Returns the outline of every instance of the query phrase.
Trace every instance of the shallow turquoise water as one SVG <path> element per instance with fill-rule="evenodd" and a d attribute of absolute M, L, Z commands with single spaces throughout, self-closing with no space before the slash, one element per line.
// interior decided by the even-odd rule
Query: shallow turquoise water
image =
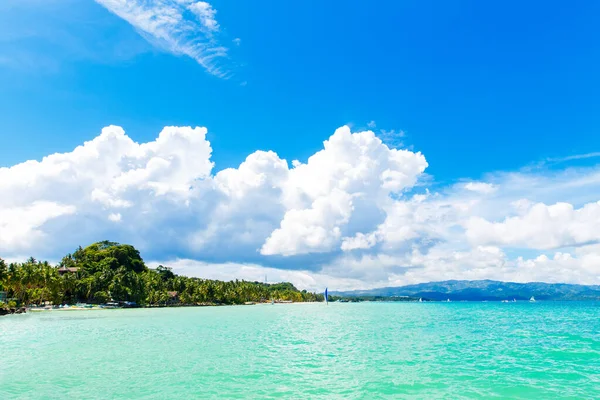
<path fill-rule="evenodd" d="M 600 398 L 600 303 L 391 303 L 259 305 L 255 306 L 50 312 L 0 317 L 0 399 L 169 398 L 305 398 L 374 399 L 381 398 L 448 399 L 471 398 Z"/>

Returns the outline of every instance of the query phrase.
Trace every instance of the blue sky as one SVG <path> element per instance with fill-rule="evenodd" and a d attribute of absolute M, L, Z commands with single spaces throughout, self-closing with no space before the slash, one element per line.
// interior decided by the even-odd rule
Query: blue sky
<path fill-rule="evenodd" d="M 164 126 L 206 126 L 214 168 L 205 176 L 212 176 L 226 168 L 236 168 L 255 150 L 274 151 L 281 160 L 306 162 L 338 128 L 346 124 L 353 133 L 370 129 L 389 146 L 423 154 L 427 163 L 424 172 L 416 169 L 414 182 L 402 186 L 400 200 L 416 202 L 407 195 L 429 193 L 453 205 L 461 195 L 456 188 L 466 182 L 488 183 L 506 211 L 497 215 L 480 210 L 455 218 L 471 244 L 452 251 L 478 249 L 466 221 L 477 217 L 494 224 L 519 214 L 509 205 L 523 199 L 549 207 L 558 202 L 570 203 L 577 210 L 599 199 L 589 177 L 595 176 L 600 148 L 600 74 L 600 30 L 597 21 L 600 3 L 592 1 L 577 2 L 577 6 L 551 1 L 540 2 L 414 1 L 368 3 L 355 1 L 332 2 L 216 1 L 134 0 L 122 3 L 118 0 L 81 1 L 69 0 L 4 0 L 0 7 L 0 166 L 13 177 L 10 167 L 54 153 L 70 153 L 77 146 L 98 136 L 104 126 L 120 126 L 135 143 L 153 142 Z M 211 258 L 187 250 L 152 253 L 154 260 L 172 256 L 197 262 L 240 263 L 252 262 L 255 268 L 306 265 L 314 277 L 347 253 L 318 251 L 285 254 L 246 253 L 226 258 L 217 244 Z M 500 248 L 514 265 L 519 256 L 538 258 L 542 249 L 579 252 L 584 243 L 596 243 L 595 236 L 535 247 L 492 239 L 480 243 Z M 182 20 L 161 30 L 144 26 L 135 10 L 149 10 L 162 17 L 175 10 L 181 13 Z M 430 255 L 433 242 L 450 246 L 451 239 L 436 237 L 429 230 L 426 239 L 420 231 L 403 253 L 418 251 Z M 123 230 L 106 229 L 89 235 L 91 239 L 108 232 L 144 247 L 153 233 L 137 238 Z M 7 246 L 0 249 L 13 257 L 31 251 L 52 257 L 50 249 Z M 373 239 L 373 253 L 354 255 L 354 259 L 393 257 L 377 247 L 386 240 Z M 385 283 L 393 273 L 397 282 L 428 279 L 429 275 L 410 279 L 386 270 L 371 281 Z M 57 220 L 44 219 L 31 225 L 44 234 L 62 224 Z M 573 192 L 543 188 L 569 180 L 583 183 Z M 265 224 L 266 236 L 284 221 L 283 216 Z M 342 229 L 342 235 L 369 234 L 361 224 L 361 231 Z M 353 273 L 330 272 L 327 276 L 345 279 Z M 264 236 L 248 245 L 266 249 Z M 6 210 L 29 205 L 14 201 L 4 205 Z M 381 215 L 392 215 L 389 207 L 377 205 Z M 406 267 L 407 260 L 389 263 Z M 48 199 L 40 195 L 30 203 Z M 521 185 L 536 180 L 529 189 Z M 81 218 L 80 205 L 73 213 Z"/>
<path fill-rule="evenodd" d="M 600 7 L 597 2 L 582 2 L 571 8 L 560 2 L 446 2 L 395 2 L 367 7 L 363 2 L 305 2 L 301 7 L 285 2 L 214 2 L 223 31 L 221 42 L 230 49 L 229 57 L 220 61 L 233 75 L 227 81 L 208 74 L 191 59 L 159 51 L 134 32 L 131 26 L 94 2 L 66 1 L 8 1 L 2 14 L 2 52 L 8 59 L 23 53 L 23 64 L 5 65 L 0 76 L 3 142 L 1 157 L 4 166 L 57 151 L 65 151 L 94 136 L 107 123 L 122 125 L 134 139 L 144 141 L 165 125 L 205 124 L 210 130 L 218 168 L 235 165 L 255 149 L 274 149 L 284 157 L 302 159 L 313 153 L 336 126 L 348 123 L 361 128 L 373 119 L 381 129 L 406 131 L 406 143 L 427 154 L 432 162 L 430 172 L 439 179 L 476 178 L 489 170 L 512 169 L 549 157 L 573 155 L 600 148 L 600 136 L 596 134 L 600 121 L 600 78 L 597 72 L 600 62 L 599 33 L 595 19 Z M 240 47 L 230 41 L 240 37 Z"/>

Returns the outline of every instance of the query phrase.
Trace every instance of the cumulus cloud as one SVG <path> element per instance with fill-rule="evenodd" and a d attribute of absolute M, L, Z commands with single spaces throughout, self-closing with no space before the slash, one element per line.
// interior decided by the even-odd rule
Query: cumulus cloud
<path fill-rule="evenodd" d="M 219 77 L 228 77 L 227 71 L 220 65 L 218 60 L 227 56 L 227 48 L 219 44 L 214 35 L 221 29 L 216 19 L 216 11 L 208 2 L 191 0 L 94 0 L 111 12 L 129 23 L 146 39 L 151 43 L 167 51 L 177 55 L 185 55 L 192 58 L 206 69 L 210 73 Z"/>
<path fill-rule="evenodd" d="M 210 176 L 213 164 L 210 160 L 211 147 L 205 139 L 206 128 L 165 127 L 154 142 L 139 144 L 131 140 L 120 127 L 111 126 L 103 129 L 99 136 L 68 153 L 50 155 L 39 161 L 30 161 L 7 168 L 0 168 L 0 192 L 4 193 L 0 200 L 2 238 L 0 250 L 9 253 L 17 251 L 14 243 L 21 243 L 19 248 L 37 246 L 38 250 L 47 247 L 65 248 L 61 244 L 76 240 L 95 240 L 101 235 L 112 234 L 114 224 L 107 223 L 125 219 L 130 230 L 132 224 L 139 225 L 134 229 L 144 234 L 144 227 L 161 222 L 166 216 L 164 210 L 173 218 L 172 210 L 185 209 L 191 197 L 190 183 Z"/>
<path fill-rule="evenodd" d="M 535 256 L 510 258 L 501 248 L 494 246 L 478 246 L 462 250 L 446 244 L 439 244 L 423 251 L 416 248 L 405 253 L 387 254 L 383 252 L 369 253 L 358 256 L 347 254 L 337 259 L 331 264 L 325 266 L 319 272 L 321 279 L 327 277 L 330 287 L 361 288 L 391 287 L 426 282 L 448 280 L 475 280 L 488 279 L 515 282 L 539 282 L 589 284 L 598 284 L 600 280 L 600 272 L 598 268 L 600 260 L 600 247 L 596 245 L 583 246 L 573 251 L 560 251 L 545 253 Z"/>
<path fill-rule="evenodd" d="M 277 254 L 292 255 L 313 252 L 324 252 L 339 248 L 343 232 L 357 209 L 356 202 L 363 204 L 361 212 L 381 209 L 387 202 L 391 193 L 399 193 L 414 185 L 427 166 L 427 162 L 422 154 L 402 150 L 390 149 L 370 131 L 352 134 L 347 126 L 336 131 L 330 139 L 324 142 L 324 149 L 310 157 L 306 164 L 296 164 L 284 189 L 284 200 L 289 210 L 285 214 L 279 228 L 272 233 L 261 249 L 261 253 L 267 255 Z"/>
<path fill-rule="evenodd" d="M 377 242 L 377 237 L 375 232 L 373 232 L 366 234 L 359 232 L 353 237 L 345 237 L 340 248 L 345 251 L 359 249 L 367 249 L 373 247 Z"/>
<path fill-rule="evenodd" d="M 530 205 L 521 202 L 516 204 L 522 210 L 527 207 L 526 211 L 521 215 L 507 218 L 501 222 L 490 222 L 480 217 L 471 218 L 466 224 L 467 236 L 471 242 L 478 243 L 517 246 L 526 248 L 545 249 L 558 248 L 568 246 L 578 246 L 592 242 L 600 241 L 600 202 L 589 203 L 578 209 L 574 208 L 572 204 L 566 203 L 557 203 L 553 205 L 548 205 L 541 203 Z"/>
<path fill-rule="evenodd" d="M 28 249 L 32 242 L 41 241 L 48 235 L 40 228 L 47 222 L 55 218 L 62 216 L 74 214 L 77 208 L 71 205 L 66 205 L 50 201 L 33 201 L 32 203 L 22 206 L 4 207 L 0 208 L 0 251 L 14 253 L 24 249 Z"/>
<path fill-rule="evenodd" d="M 600 280 L 600 246 L 596 245 L 589 245 L 578 248 L 573 252 L 555 252 L 548 255 L 542 254 L 534 258 L 526 259 L 522 257 L 518 257 L 515 263 L 515 269 L 521 281 L 543 281 L 561 283 L 559 282 L 586 284 L 597 284 Z"/>
<path fill-rule="evenodd" d="M 463 180 L 434 190 L 419 185 L 428 165 L 423 154 L 389 147 L 371 131 L 353 132 L 347 127 L 338 128 L 306 162 L 289 162 L 272 151 L 254 151 L 237 167 L 214 172 L 211 145 L 207 140 L 205 127 L 165 127 L 154 141 L 136 144 L 119 126 L 108 126 L 95 138 L 69 152 L 50 155 L 39 161 L 28 161 L 0 171 L 0 254 L 7 260 L 26 254 L 55 260 L 78 245 L 106 239 L 130 243 L 140 248 L 146 259 L 160 261 L 190 275 L 220 278 L 240 278 L 261 280 L 266 273 L 274 280 L 290 280 L 303 288 L 320 289 L 325 285 L 339 290 L 404 284 L 443 279 L 485 279 L 558 281 L 600 283 L 600 274 L 597 267 L 600 218 L 600 171 L 596 168 L 537 173 L 532 171 L 490 174 L 483 182 Z"/>
<path fill-rule="evenodd" d="M 135 235 L 135 239 L 151 248 L 173 246 L 190 254 L 203 252 L 222 253 L 226 240 L 239 251 L 238 257 L 255 257 L 260 254 L 288 256 L 333 251 L 340 248 L 342 236 L 353 235 L 365 225 L 355 213 L 378 213 L 389 200 L 389 194 L 398 193 L 414 184 L 427 165 L 422 154 L 388 148 L 371 131 L 352 133 L 348 127 L 339 128 L 324 144 L 324 149 L 310 157 L 306 164 L 296 163 L 291 167 L 275 153 L 258 151 L 248 156 L 238 168 L 228 168 L 213 175 L 210 144 L 206 139 L 206 128 L 165 127 L 155 141 L 139 144 L 131 140 L 120 127 L 109 126 L 97 137 L 69 153 L 51 155 L 40 161 L 31 161 L 8 168 L 0 168 L 0 188 L 5 194 L 0 204 L 9 210 L 26 210 L 36 204 L 55 204 L 75 215 L 61 222 L 74 227 L 84 220 L 90 222 L 77 231 L 79 236 L 92 238 L 115 231 L 115 222 L 124 222 L 116 232 L 124 236 Z M 57 211 L 31 223 L 32 229 L 67 213 Z"/>

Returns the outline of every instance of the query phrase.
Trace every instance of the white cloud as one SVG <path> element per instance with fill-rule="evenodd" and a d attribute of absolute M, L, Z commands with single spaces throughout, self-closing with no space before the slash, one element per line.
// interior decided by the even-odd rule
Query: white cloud
<path fill-rule="evenodd" d="M 122 217 L 120 213 L 112 213 L 108 215 L 108 219 L 113 222 L 120 222 Z"/>
<path fill-rule="evenodd" d="M 237 46 L 240 46 L 241 44 L 241 39 L 239 38 L 235 38 L 231 41 Z"/>
<path fill-rule="evenodd" d="M 573 254 L 565 252 L 555 252 L 549 256 L 543 254 L 533 259 L 524 259 L 519 256 L 515 263 L 516 270 L 521 281 L 543 281 L 561 283 L 597 284 L 600 280 L 600 246 L 596 245 L 579 247 Z"/>
<path fill-rule="evenodd" d="M 73 215 L 76 211 L 76 207 L 71 205 L 65 205 L 49 201 L 39 200 L 26 205 L 18 206 L 5 207 L 0 208 L 0 251 L 14 253 L 27 248 L 33 243 L 37 241 L 43 241 L 47 235 L 41 228 L 46 222 L 56 218 L 68 215 Z"/>
<path fill-rule="evenodd" d="M 357 204 L 361 204 L 360 213 L 373 213 L 381 209 L 388 201 L 390 193 L 399 193 L 414 185 L 427 166 L 427 162 L 421 154 L 402 150 L 390 149 L 370 131 L 352 134 L 347 126 L 338 129 L 330 139 L 324 142 L 324 149 L 310 157 L 306 164 L 295 164 L 294 169 L 290 171 L 289 179 L 284 188 L 284 200 L 288 210 L 282 219 L 280 227 L 273 232 L 262 247 L 261 253 L 265 255 L 293 255 L 314 252 L 326 252 L 340 247 L 342 235 L 357 210 Z"/>
<path fill-rule="evenodd" d="M 341 236 L 340 226 L 347 224 L 352 213 L 352 203 L 350 194 L 334 188 L 330 194 L 318 198 L 311 204 L 310 208 L 300 210 L 294 209 L 287 211 L 279 228 L 274 230 L 260 250 L 263 255 L 271 255 L 278 254 L 286 256 L 306 253 L 331 251 L 339 241 Z"/>
<path fill-rule="evenodd" d="M 195 2 L 191 1 L 187 7 L 191 11 L 197 16 L 202 25 L 206 30 L 214 32 L 219 30 L 219 26 L 215 18 L 216 11 L 210 4 L 206 2 L 200 1 Z"/>
<path fill-rule="evenodd" d="M 404 145 L 401 139 L 405 137 L 405 133 L 403 130 L 399 130 L 391 129 L 392 130 L 381 129 L 379 132 L 379 136 L 382 141 L 391 147 L 400 147 Z"/>
<path fill-rule="evenodd" d="M 558 248 L 568 246 L 577 246 L 592 242 L 600 241 L 600 202 L 589 203 L 578 209 L 574 209 L 573 205 L 568 203 L 558 203 L 549 206 L 540 202 L 530 206 L 525 213 L 519 216 L 509 217 L 502 222 L 490 222 L 480 217 L 474 217 L 469 220 L 466 225 L 467 230 L 466 234 L 471 242 L 478 243 L 517 246 L 526 248 L 545 249 Z"/>
<path fill-rule="evenodd" d="M 342 250 L 346 251 L 360 249 L 367 249 L 373 247 L 377 242 L 377 237 L 375 232 L 367 234 L 366 235 L 360 232 L 359 232 L 353 237 L 348 237 L 344 238 L 341 247 Z"/>
<path fill-rule="evenodd" d="M 128 229 L 134 225 L 143 226 L 163 220 L 168 215 L 160 213 L 166 210 L 172 218 L 172 211 L 185 209 L 190 197 L 190 184 L 196 180 L 210 177 L 212 166 L 210 159 L 211 147 L 205 139 L 206 128 L 166 127 L 155 141 L 142 144 L 135 143 L 118 127 L 111 126 L 103 129 L 100 135 L 69 153 L 55 154 L 46 157 L 41 161 L 30 161 L 7 168 L 0 168 L 0 209 L 2 213 L 2 239 L 0 246 L 4 251 L 9 253 L 28 246 L 37 249 L 56 246 L 62 247 L 71 240 L 96 240 L 100 234 L 111 234 L 114 224 L 106 225 L 109 218 L 114 221 L 116 213 L 129 220 Z M 28 240 L 22 238 L 30 232 L 39 232 Z M 17 242 L 22 243 L 17 249 L 12 246 Z M 24 214 L 15 220 L 19 213 Z"/>
<path fill-rule="evenodd" d="M 94 0 L 111 12 L 129 23 L 145 38 L 153 44 L 169 52 L 179 55 L 185 55 L 194 59 L 210 73 L 219 77 L 228 77 L 227 73 L 220 64 L 218 60 L 227 56 L 228 49 L 218 43 L 214 36 L 219 30 L 219 25 L 215 17 L 216 11 L 208 2 L 189 0 Z M 191 18 L 188 13 L 194 14 Z"/>
<path fill-rule="evenodd" d="M 600 271 L 598 267 L 600 260 L 600 247 L 593 245 L 581 247 L 574 252 L 555 252 L 527 258 L 522 256 L 512 259 L 499 247 L 491 246 L 477 246 L 467 250 L 461 251 L 445 245 L 438 245 L 424 251 L 414 250 L 402 254 L 390 255 L 382 253 L 366 254 L 357 257 L 347 254 L 326 266 L 319 272 L 321 276 L 327 276 L 333 285 L 338 284 L 345 289 L 355 289 L 399 286 L 425 282 L 448 280 L 475 280 L 488 279 L 515 282 L 537 282 L 595 284 L 600 283 Z M 338 283 L 336 279 L 344 280 Z"/>
<path fill-rule="evenodd" d="M 558 281 L 600 283 L 596 242 L 600 240 L 600 170 L 596 168 L 489 174 L 484 182 L 462 181 L 433 191 L 418 185 L 428 164 L 422 154 L 388 147 L 371 131 L 352 133 L 348 127 L 339 128 L 307 162 L 288 162 L 271 151 L 258 151 L 249 155 L 238 167 L 213 172 L 212 150 L 203 127 L 165 127 L 154 141 L 136 144 L 120 127 L 108 126 L 96 138 L 67 153 L 55 154 L 0 170 L 0 252 L 5 259 L 30 253 L 38 258 L 56 259 L 77 246 L 105 239 L 130 243 L 138 247 L 148 260 L 174 260 L 172 265 L 188 273 L 206 277 L 258 279 L 267 274 L 274 280 L 283 279 L 314 290 L 326 286 L 337 289 L 386 286 L 445 279 L 485 279 Z M 551 254 L 538 252 L 553 248 Z"/>
<path fill-rule="evenodd" d="M 600 157 L 600 152 L 591 152 L 589 153 L 572 155 L 570 156 L 555 158 L 547 158 L 544 162 L 551 163 L 557 163 L 569 161 L 586 159 Z"/>
<path fill-rule="evenodd" d="M 376 126 L 376 122 L 373 120 L 371 120 L 371 121 L 367 123 L 367 127 L 371 129 L 375 128 Z"/>
<path fill-rule="evenodd" d="M 330 251 L 340 248 L 342 235 L 353 235 L 364 226 L 356 215 L 380 212 L 390 193 L 398 193 L 414 184 L 427 165 L 422 154 L 388 148 L 370 132 L 351 133 L 348 127 L 339 128 L 324 144 L 324 149 L 311 157 L 306 164 L 296 163 L 292 168 L 274 152 L 254 152 L 237 168 L 230 168 L 212 175 L 211 148 L 204 128 L 165 127 L 154 142 L 138 144 L 131 140 L 120 127 L 111 126 L 103 129 L 101 135 L 68 153 L 51 155 L 40 161 L 31 161 L 0 170 L 0 189 L 5 195 L 0 201 L 2 208 L 27 207 L 39 201 L 61 204 L 78 210 L 78 215 L 62 220 L 62 225 L 77 226 L 82 218 L 94 223 L 86 224 L 87 230 L 77 229 L 79 240 L 87 240 L 114 233 L 126 237 L 135 234 L 135 239 L 151 248 L 158 248 L 151 242 L 160 241 L 159 247 L 172 246 L 191 255 L 203 252 L 222 253 L 227 240 L 241 252 L 238 257 L 257 256 L 260 248 L 264 255 L 293 255 Z M 121 220 L 128 222 L 119 228 L 101 221 L 117 222 Z M 48 220 L 61 217 L 49 215 Z"/>
<path fill-rule="evenodd" d="M 510 259 L 500 248 L 493 246 L 477 246 L 471 250 L 462 252 L 439 248 L 432 249 L 427 255 L 416 254 L 413 261 L 424 266 L 422 271 L 416 270 L 410 271 L 401 278 L 409 282 L 411 278 L 417 281 L 427 280 L 464 279 L 490 279 L 519 282 L 532 282 L 536 281 L 593 284 L 599 283 L 600 273 L 597 267 L 599 259 L 597 246 L 588 246 L 580 249 L 573 254 L 565 252 L 556 252 L 528 258 L 520 256 L 515 259 Z"/>
<path fill-rule="evenodd" d="M 469 182 L 464 185 L 465 189 L 470 191 L 477 192 L 485 194 L 493 193 L 496 189 L 497 188 L 493 185 L 488 183 L 482 182 Z"/>

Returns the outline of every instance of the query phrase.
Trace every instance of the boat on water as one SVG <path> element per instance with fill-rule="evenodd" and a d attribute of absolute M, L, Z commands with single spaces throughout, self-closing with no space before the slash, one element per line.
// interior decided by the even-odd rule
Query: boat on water
<path fill-rule="evenodd" d="M 528 300 L 531 302 L 536 302 L 535 298 L 533 297 L 535 296 L 530 296 L 532 297 Z"/>
<path fill-rule="evenodd" d="M 451 300 L 449 298 L 445 301 L 447 302 L 451 302 Z"/>
<path fill-rule="evenodd" d="M 422 302 L 422 298 L 419 298 L 418 302 Z"/>
<path fill-rule="evenodd" d="M 509 303 L 509 301 L 507 300 L 501 300 L 502 303 Z"/>

